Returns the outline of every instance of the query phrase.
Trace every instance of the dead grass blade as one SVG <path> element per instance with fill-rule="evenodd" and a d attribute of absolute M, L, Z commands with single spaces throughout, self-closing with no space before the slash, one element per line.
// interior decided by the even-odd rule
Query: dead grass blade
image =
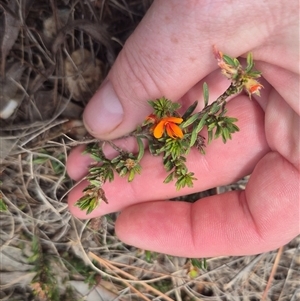
<path fill-rule="evenodd" d="M 6 57 L 15 43 L 18 37 L 21 26 L 21 22 L 18 17 L 18 5 L 17 1 L 9 1 L 8 5 L 2 4 L 0 2 L 0 5 L 2 8 L 4 12 L 4 33 L 2 37 L 1 44 L 1 72 L 3 79 L 5 76 Z"/>
<path fill-rule="evenodd" d="M 98 42 L 104 46 L 107 50 L 109 55 L 108 56 L 109 60 L 114 60 L 113 50 L 111 46 L 110 39 L 110 35 L 106 28 L 103 24 L 93 23 L 87 20 L 74 20 L 69 23 L 60 30 L 52 45 L 52 52 L 55 54 L 60 49 L 60 45 L 65 42 L 65 36 L 68 34 L 72 34 L 75 29 L 83 31 L 90 36 L 93 40 Z"/>
<path fill-rule="evenodd" d="M 99 264 L 108 268 L 113 272 L 115 272 L 117 277 L 118 277 L 118 280 L 122 282 L 135 291 L 142 299 L 147 301 L 151 301 L 142 294 L 129 283 L 131 282 L 126 281 L 126 279 L 118 275 L 121 275 L 131 280 L 138 281 L 138 279 L 134 276 L 118 268 L 114 265 L 113 265 L 106 260 L 103 259 L 91 252 L 89 252 L 88 255 L 91 259 L 97 261 Z M 146 290 L 151 292 L 155 294 L 164 300 L 169 301 L 174 301 L 172 299 L 153 287 L 146 283 L 142 281 L 139 281 L 138 284 L 144 287 Z"/>
<path fill-rule="evenodd" d="M 279 262 L 283 252 L 284 247 L 283 246 L 279 248 L 275 259 L 274 262 L 268 281 L 263 294 L 262 297 L 262 301 L 266 300 L 268 295 L 269 289 L 274 278 Z"/>

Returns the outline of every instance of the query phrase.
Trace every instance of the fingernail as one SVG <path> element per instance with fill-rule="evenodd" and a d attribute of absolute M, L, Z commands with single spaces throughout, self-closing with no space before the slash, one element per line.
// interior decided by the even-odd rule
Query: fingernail
<path fill-rule="evenodd" d="M 109 133 L 115 129 L 121 122 L 123 118 L 123 109 L 121 104 L 118 98 L 110 81 L 106 81 L 90 100 L 84 112 L 83 117 L 84 123 L 88 131 L 93 135 L 97 137 L 103 134 Z"/>

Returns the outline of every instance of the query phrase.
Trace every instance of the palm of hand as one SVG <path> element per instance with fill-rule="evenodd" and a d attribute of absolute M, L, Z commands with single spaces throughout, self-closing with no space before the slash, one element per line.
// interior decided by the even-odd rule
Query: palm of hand
<path fill-rule="evenodd" d="M 247 51 L 253 51 L 257 68 L 263 72 L 265 88 L 260 99 L 250 100 L 243 96 L 239 96 L 231 100 L 228 106 L 229 115 L 237 117 L 241 131 L 233 137 L 232 141 L 225 145 L 217 141 L 208 146 L 207 155 L 202 157 L 192 152 L 189 157 L 189 163 L 198 179 L 193 190 L 197 191 L 232 182 L 243 176 L 252 172 L 249 182 L 245 191 L 240 192 L 236 191 L 204 199 L 193 204 L 164 201 L 177 195 L 173 186 L 162 184 L 165 175 L 162 167 L 158 167 L 152 157 L 145 157 L 143 164 L 144 173 L 130 185 L 120 178 L 105 188 L 110 200 L 109 205 L 102 206 L 89 217 L 105 214 L 109 212 L 123 210 L 116 223 L 116 231 L 119 237 L 127 243 L 143 248 L 154 250 L 175 255 L 192 257 L 211 256 L 228 254 L 235 255 L 258 253 L 272 249 L 286 243 L 299 233 L 299 96 L 298 92 L 299 76 L 293 53 L 294 47 L 290 47 L 291 53 L 282 58 L 282 37 L 286 37 L 290 28 L 285 27 L 275 36 L 266 36 L 264 41 Z M 69 156 L 68 167 L 70 175 L 77 180 L 85 174 L 89 160 L 81 155 L 82 149 L 77 149 Z M 81 183 L 69 195 L 70 211 L 84 219 L 84 214 L 72 205 L 78 199 L 85 183 Z M 200 78 L 205 78 L 214 95 L 220 89 L 210 77 L 211 69 L 209 65 Z M 182 99 L 186 104 L 194 100 L 199 91 L 196 84 Z"/>

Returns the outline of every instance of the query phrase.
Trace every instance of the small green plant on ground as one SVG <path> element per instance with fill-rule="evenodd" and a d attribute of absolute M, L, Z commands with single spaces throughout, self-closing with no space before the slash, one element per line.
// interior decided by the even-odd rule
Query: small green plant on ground
<path fill-rule="evenodd" d="M 32 281 L 31 285 L 32 291 L 33 289 L 35 295 L 42 300 L 49 300 L 54 301 L 59 300 L 60 296 L 58 286 L 56 280 L 56 275 L 51 267 L 51 263 L 48 256 L 46 256 L 43 252 L 41 245 L 37 236 L 33 236 L 32 245 L 32 252 L 33 252 L 32 256 L 28 258 L 28 262 L 34 264 L 35 266 L 34 270 L 36 274 Z"/>
<path fill-rule="evenodd" d="M 7 206 L 2 198 L 2 196 L 0 199 L 0 212 L 3 211 L 1 212 L 6 211 L 7 211 Z M 0 191 L 0 197 L 1 195 L 1 193 Z"/>
<path fill-rule="evenodd" d="M 97 284 L 99 278 L 98 273 L 91 268 L 91 266 L 86 265 L 81 259 L 66 252 L 62 253 L 59 261 L 55 255 L 44 252 L 43 247 L 39 240 L 39 236 L 33 236 L 31 245 L 32 255 L 28 258 L 28 262 L 34 265 L 33 271 L 36 273 L 31 282 L 31 288 L 35 296 L 41 300 L 57 301 L 61 299 L 63 294 L 65 298 L 75 295 L 72 287 L 63 283 L 71 279 L 83 279 L 84 283 L 88 284 L 90 289 Z M 58 280 L 59 271 L 66 271 L 66 267 L 68 272 L 65 279 Z M 66 287 L 63 291 L 59 288 L 62 285 Z M 61 259 L 64 263 L 64 267 L 60 261 Z M 97 262 L 92 263 L 97 267 Z"/>

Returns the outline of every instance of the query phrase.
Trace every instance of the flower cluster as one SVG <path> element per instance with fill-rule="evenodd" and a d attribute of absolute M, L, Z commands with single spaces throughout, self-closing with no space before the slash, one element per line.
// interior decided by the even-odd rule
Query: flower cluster
<path fill-rule="evenodd" d="M 236 124 L 237 118 L 226 116 L 226 99 L 230 96 L 246 90 L 250 98 L 252 94 L 260 95 L 260 90 L 263 86 L 256 80 L 261 76 L 260 72 L 253 70 L 254 65 L 252 54 L 248 55 L 245 69 L 236 58 L 232 58 L 214 49 L 215 55 L 222 72 L 232 82 L 227 90 L 214 101 L 209 104 L 209 93 L 207 83 L 203 85 L 204 108 L 199 112 L 195 112 L 198 102 L 196 101 L 181 115 L 179 111 L 181 105 L 164 97 L 148 102 L 154 111 L 145 118 L 145 122 L 129 135 L 135 137 L 138 147 L 138 153 L 134 154 L 120 148 L 110 141 L 95 143 L 87 147 L 86 152 L 91 154 L 96 162 L 89 168 L 89 173 L 85 179 L 90 183 L 83 192 L 83 196 L 75 205 L 89 213 L 95 209 L 102 201 L 107 202 L 105 193 L 102 187 L 104 183 L 113 181 L 115 173 L 122 177 L 127 177 L 130 183 L 142 170 L 141 161 L 146 151 L 155 156 L 161 156 L 163 165 L 167 173 L 164 183 L 175 181 L 176 190 L 186 187 L 192 187 L 195 180 L 194 173 L 189 171 L 186 164 L 188 154 L 194 146 L 201 154 L 205 154 L 205 139 L 200 133 L 205 129 L 207 133 L 207 144 L 220 136 L 225 144 L 231 138 L 233 133 L 240 131 Z M 104 143 L 109 143 L 118 154 L 112 159 L 108 159 L 103 152 Z"/>
<path fill-rule="evenodd" d="M 218 62 L 218 65 L 221 69 L 222 74 L 223 74 L 232 81 L 232 85 L 234 85 L 237 89 L 237 94 L 239 91 L 239 89 L 244 89 L 248 94 L 250 98 L 252 94 L 260 95 L 260 91 L 264 86 L 256 80 L 261 76 L 261 72 L 253 70 L 254 66 L 253 57 L 251 53 L 248 54 L 247 59 L 247 66 L 244 70 L 240 63 L 236 58 L 231 58 L 230 56 L 226 55 L 214 48 L 215 56 Z"/>
<path fill-rule="evenodd" d="M 181 128 L 177 125 L 182 123 L 183 119 L 178 117 L 165 117 L 161 119 L 158 119 L 153 113 L 146 118 L 146 121 L 155 123 L 154 124 L 152 129 L 154 137 L 158 139 L 162 137 L 164 133 L 165 132 L 166 132 L 168 136 L 174 139 L 179 138 L 183 138 L 183 133 L 181 129 Z"/>

